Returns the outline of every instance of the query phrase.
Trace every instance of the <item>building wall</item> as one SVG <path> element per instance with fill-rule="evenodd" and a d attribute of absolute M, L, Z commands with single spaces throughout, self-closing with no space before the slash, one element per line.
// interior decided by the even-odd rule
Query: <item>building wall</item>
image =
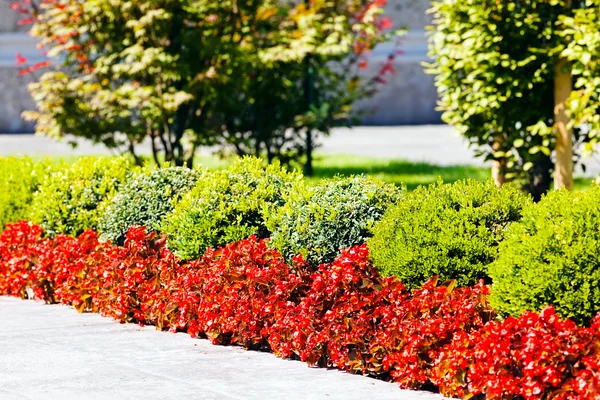
<path fill-rule="evenodd" d="M 426 26 L 431 25 L 431 15 L 426 13 L 430 5 L 430 0 L 388 0 L 386 15 L 391 16 L 395 26 L 408 28 L 408 34 L 400 40 L 398 47 L 403 53 L 396 58 L 394 65 L 397 73 L 387 80 L 387 84 L 382 86 L 374 97 L 359 103 L 359 107 L 370 111 L 370 115 L 364 118 L 363 122 L 368 125 L 404 125 L 441 123 L 440 113 L 436 111 L 437 94 L 434 84 L 433 76 L 426 74 L 421 63 L 428 60 L 427 53 L 427 45 Z M 374 73 L 377 67 L 377 61 L 383 60 L 393 50 L 393 46 L 387 44 L 381 46 L 373 52 L 373 61 L 370 73 Z"/>
<path fill-rule="evenodd" d="M 22 120 L 21 111 L 34 108 L 34 103 L 27 89 L 27 85 L 33 77 L 19 75 L 19 69 L 15 66 L 16 54 L 20 52 L 33 60 L 40 57 L 39 53 L 35 47 L 35 42 L 25 32 L 25 28 L 17 24 L 22 17 L 10 9 L 10 1 L 0 1 L 0 133 L 27 132 L 33 131 L 33 125 Z"/>
<path fill-rule="evenodd" d="M 365 125 L 399 125 L 440 123 L 440 115 L 435 109 L 437 96 L 432 76 L 425 74 L 420 62 L 427 61 L 427 41 L 424 28 L 430 24 L 430 17 L 426 12 L 429 6 L 429 0 L 388 0 L 386 14 L 392 17 L 395 25 L 409 28 L 409 33 L 397 44 L 404 53 L 395 59 L 396 74 L 387 79 L 387 84 L 381 86 L 377 94 L 372 98 L 361 101 L 357 106 L 368 113 L 363 119 Z M 27 83 L 35 77 L 30 75 L 20 76 L 15 63 L 16 55 L 19 51 L 33 63 L 42 60 L 40 53 L 36 48 L 34 40 L 27 36 L 24 28 L 18 25 L 19 15 L 10 10 L 10 1 L 0 1 L 0 132 L 33 132 L 33 125 L 22 120 L 20 116 L 22 111 L 33 108 L 34 104 L 27 90 Z M 394 50 L 395 45 L 390 43 L 381 46 L 373 51 L 367 74 L 371 75 L 376 73 L 379 64 Z"/>

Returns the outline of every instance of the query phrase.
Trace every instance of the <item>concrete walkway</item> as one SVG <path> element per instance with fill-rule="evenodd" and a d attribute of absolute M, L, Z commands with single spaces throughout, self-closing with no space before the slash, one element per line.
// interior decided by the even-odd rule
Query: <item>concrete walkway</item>
<path fill-rule="evenodd" d="M 428 161 L 439 165 L 462 164 L 470 164 L 483 165 L 482 160 L 474 158 L 472 151 L 468 149 L 463 139 L 452 132 L 452 128 L 446 125 L 427 125 L 425 126 L 363 127 L 334 129 L 330 137 L 323 137 L 318 140 L 322 145 L 317 151 L 330 154 L 344 154 L 361 155 L 370 157 L 391 158 L 418 161 Z M 11 134 L 1 134 L 0 139 L 0 155 L 72 155 L 111 154 L 102 145 L 94 145 L 88 141 L 78 140 L 78 147 L 74 149 L 66 142 L 57 142 L 48 138 L 31 135 Z M 140 153 L 150 154 L 149 146 L 141 145 Z M 201 149 L 204 154 L 210 153 L 211 149 Z"/>
<path fill-rule="evenodd" d="M 431 393 L 400 390 L 395 384 L 333 370 L 310 368 L 302 362 L 278 359 L 273 354 L 247 351 L 236 347 L 215 346 L 204 340 L 193 340 L 188 335 L 159 332 L 152 327 L 141 328 L 136 325 L 123 325 L 95 314 L 79 314 L 70 307 L 4 297 L 0 297 L 0 400 L 100 400 L 235 399 L 239 400 L 300 399 L 364 399 L 431 400 L 444 398 Z"/>
<path fill-rule="evenodd" d="M 417 162 L 422 161 L 444 166 L 453 165 L 471 165 L 482 166 L 487 164 L 480 158 L 476 158 L 464 139 L 454 133 L 452 127 L 445 125 L 424 125 L 422 126 L 356 127 L 351 129 L 343 128 L 334 129 L 329 137 L 318 138 L 322 146 L 316 151 L 327 154 L 342 154 L 412 161 Z M 75 150 L 67 142 L 57 142 L 47 138 L 30 135 L 0 134 L 0 155 L 80 155 L 111 154 L 103 146 L 80 140 L 78 146 Z M 583 160 L 587 167 L 585 174 L 579 166 L 576 171 L 577 175 L 597 176 L 600 172 L 600 156 Z M 147 145 L 140 148 L 140 154 L 150 154 L 150 147 Z M 213 150 L 204 148 L 199 151 L 200 154 L 211 154 Z"/>

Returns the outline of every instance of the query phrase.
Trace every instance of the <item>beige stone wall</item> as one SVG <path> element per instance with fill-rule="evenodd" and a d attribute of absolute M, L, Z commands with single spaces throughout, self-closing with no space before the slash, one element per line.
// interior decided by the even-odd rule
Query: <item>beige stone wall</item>
<path fill-rule="evenodd" d="M 441 122 L 439 112 L 435 111 L 437 99 L 433 76 L 425 74 L 424 69 L 421 65 L 422 61 L 427 61 L 427 42 L 425 34 L 425 27 L 431 24 L 431 15 L 426 13 L 430 5 L 430 0 L 388 0 L 387 15 L 391 16 L 395 25 L 408 28 L 408 35 L 400 41 L 399 48 L 405 53 L 396 59 L 395 66 L 396 72 L 372 99 L 368 99 L 359 103 L 358 107 L 371 113 L 363 119 L 364 124 L 375 125 L 433 124 Z M 383 58 L 391 51 L 385 46 L 379 51 L 375 51 L 374 58 Z M 368 73 L 372 74 L 377 66 L 375 62 Z"/>
<path fill-rule="evenodd" d="M 386 8 L 386 14 L 393 18 L 394 23 L 400 26 L 404 26 L 412 30 L 422 30 L 431 23 L 431 15 L 426 13 L 427 9 L 431 6 L 429 0 L 388 0 L 388 4 Z"/>
<path fill-rule="evenodd" d="M 435 111 L 437 98 L 437 93 L 433 83 L 433 76 L 425 74 L 419 62 L 409 62 L 405 63 L 397 62 L 395 66 L 397 73 L 392 77 L 387 79 L 387 83 L 380 88 L 373 98 L 364 100 L 358 103 L 358 108 L 368 113 L 361 121 L 366 125 L 404 125 L 437 124 L 441 122 L 440 113 Z"/>
<path fill-rule="evenodd" d="M 18 21 L 23 17 L 16 12 L 11 10 L 10 7 L 12 0 L 0 0 L 0 32 L 9 32 L 26 31 L 27 29 L 26 27 L 18 25 Z"/>
<path fill-rule="evenodd" d="M 19 76 L 17 68 L 0 68 L 0 133 L 12 133 L 33 132 L 33 124 L 24 121 L 21 117 L 22 111 L 34 109 L 35 105 L 30 95 L 27 90 L 27 85 L 32 76 Z"/>
<path fill-rule="evenodd" d="M 21 111 L 34 108 L 34 103 L 27 90 L 27 84 L 32 77 L 19 75 L 19 69 L 15 66 L 16 54 L 19 50 L 27 56 L 38 54 L 31 40 L 23 39 L 23 33 L 27 31 L 27 26 L 19 26 L 18 21 L 23 17 L 10 9 L 11 0 L 0 0 L 0 133 L 9 132 L 28 132 L 33 130 L 33 125 L 22 120 Z"/>
<path fill-rule="evenodd" d="M 393 19 L 395 25 L 409 28 L 410 35 L 402 41 L 400 48 L 406 52 L 396 60 L 395 65 L 397 72 L 394 76 L 388 79 L 388 84 L 382 87 L 375 97 L 361 101 L 358 107 L 371 112 L 362 122 L 372 125 L 427 124 L 440 122 L 439 113 L 434 110 L 437 97 L 432 77 L 425 74 L 420 64 L 426 59 L 427 48 L 423 30 L 430 22 L 430 16 L 425 12 L 429 6 L 429 0 L 388 0 L 387 12 Z M 32 41 L 27 39 L 23 33 L 26 27 L 20 27 L 17 23 L 21 16 L 10 10 L 10 0 L 0 0 L 0 132 L 32 132 L 32 125 L 24 122 L 20 117 L 21 112 L 34 106 L 33 102 L 26 88 L 27 82 L 31 77 L 19 75 L 15 63 L 16 53 L 20 51 L 34 62 L 39 55 Z M 391 46 L 385 46 L 374 52 L 369 74 L 373 73 L 378 63 L 389 54 Z"/>

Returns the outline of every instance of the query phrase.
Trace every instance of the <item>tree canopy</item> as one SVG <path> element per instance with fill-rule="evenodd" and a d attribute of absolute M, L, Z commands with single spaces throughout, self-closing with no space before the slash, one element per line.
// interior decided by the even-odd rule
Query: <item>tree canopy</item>
<path fill-rule="evenodd" d="M 62 66 L 45 72 L 29 87 L 39 109 L 25 113 L 25 117 L 36 122 L 36 132 L 56 138 L 71 135 L 91 139 L 112 148 L 129 150 L 140 163 L 135 146 L 145 140 L 151 141 L 155 161 L 191 165 L 196 147 L 216 144 L 233 147 L 238 154 L 266 152 L 269 157 L 295 158 L 303 149 L 297 145 L 298 132 L 309 125 L 327 132 L 331 125 L 351 121 L 351 105 L 356 98 L 371 92 L 377 80 L 360 80 L 358 73 L 350 71 L 336 72 L 335 63 L 353 62 L 355 72 L 363 63 L 367 52 L 391 35 L 389 19 L 381 17 L 385 0 L 313 0 L 307 4 L 301 1 L 251 0 L 151 0 L 137 1 L 115 0 L 45 0 L 38 4 L 29 0 L 23 0 L 12 8 L 28 15 L 25 21 L 32 24 L 31 31 L 49 56 L 61 60 Z M 314 90 L 324 94 L 310 109 L 304 104 L 301 86 L 306 55 L 312 54 L 314 67 L 318 72 Z M 27 69 L 49 66 L 47 62 Z"/>

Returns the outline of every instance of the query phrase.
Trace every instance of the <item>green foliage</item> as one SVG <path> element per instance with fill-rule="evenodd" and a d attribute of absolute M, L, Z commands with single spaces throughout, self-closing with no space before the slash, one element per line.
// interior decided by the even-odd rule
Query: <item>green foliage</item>
<path fill-rule="evenodd" d="M 53 236 L 62 233 L 75 236 L 87 229 L 97 230 L 99 221 L 108 203 L 128 178 L 131 173 L 131 163 L 126 157 L 86 157 L 69 166 L 63 166 L 47 177 L 34 195 L 30 212 L 31 221 L 42 226 L 46 234 Z"/>
<path fill-rule="evenodd" d="M 498 310 L 516 316 L 526 310 L 538 311 L 550 304 L 554 306 L 560 316 L 564 318 L 570 318 L 581 324 L 587 323 L 600 309 L 600 186 L 595 186 L 586 191 L 570 193 L 565 191 L 551 192 L 537 205 L 526 208 L 522 221 L 510 227 L 505 240 L 501 245 L 499 258 L 490 267 L 490 275 L 493 279 L 491 302 Z"/>
<path fill-rule="evenodd" d="M 537 199 L 550 187 L 553 166 L 551 157 L 555 144 L 554 119 L 554 85 L 555 67 L 562 51 L 568 46 L 581 50 L 585 49 L 591 36 L 581 37 L 577 44 L 570 44 L 570 36 L 563 34 L 568 27 L 561 22 L 572 21 L 573 10 L 562 0 L 539 0 L 523 2 L 514 0 L 498 1 L 477 0 L 467 1 L 438 0 L 431 3 L 435 26 L 431 28 L 430 54 L 435 59 L 428 71 L 433 73 L 440 97 L 444 121 L 454 126 L 484 158 L 499 161 L 507 178 L 516 180 Z M 592 140 L 590 135 L 576 128 L 574 141 L 577 145 Z M 598 1 L 594 0 L 587 4 L 598 10 Z M 595 90 L 600 87 L 598 79 L 594 88 L 589 88 L 588 95 Z M 572 1 L 572 7 L 580 6 L 580 2 Z M 591 76 L 597 76 L 597 71 L 590 71 Z M 590 57 L 581 53 L 582 59 Z M 591 112 L 596 113 L 595 108 L 590 108 Z"/>
<path fill-rule="evenodd" d="M 394 186 L 372 178 L 358 176 L 347 178 L 339 177 L 322 181 L 319 185 L 312 187 L 297 187 L 285 197 L 286 203 L 278 212 L 270 215 L 266 224 L 272 232 L 272 244 L 288 260 L 298 254 L 302 254 L 305 260 L 311 265 L 315 267 L 322 263 L 332 262 L 341 249 L 363 244 L 371 235 L 373 224 L 381 218 L 388 207 L 398 201 L 403 193 Z"/>
<path fill-rule="evenodd" d="M 27 219 L 33 196 L 38 187 L 45 177 L 52 170 L 47 162 L 35 162 L 27 157 L 0 157 L 0 231 L 8 223 L 14 223 L 20 220 Z"/>
<path fill-rule="evenodd" d="M 277 164 L 272 164 L 263 169 L 260 158 L 240 158 L 226 170 L 212 171 L 205 171 L 198 181 L 196 187 L 186 194 L 177 205 L 172 213 L 167 216 L 161 228 L 169 237 L 169 247 L 176 255 L 187 260 L 201 257 L 208 247 L 220 247 L 255 234 L 261 238 L 270 237 L 270 232 L 265 225 L 265 217 L 282 205 L 287 192 L 298 182 L 302 181 L 302 175 L 295 173 L 288 173 Z"/>
<path fill-rule="evenodd" d="M 282 155 L 284 159 L 295 154 L 292 150 L 299 140 L 285 138 L 286 129 L 308 124 L 325 126 L 347 114 L 349 104 L 360 97 L 354 95 L 350 101 L 332 102 L 325 98 L 315 103 L 315 110 L 308 111 L 300 89 L 305 68 L 302 64 L 308 53 L 313 56 L 313 67 L 324 74 L 316 80 L 319 85 L 335 89 L 334 93 L 355 93 L 358 74 L 342 68 L 335 74 L 331 63 L 350 59 L 356 67 L 368 50 L 393 35 L 382 21 L 383 6 L 380 0 L 340 0 L 312 2 L 309 8 L 302 2 L 282 2 L 275 0 L 138 0 L 134 1 L 72 0 L 45 2 L 36 7 L 30 1 L 20 0 L 19 11 L 31 10 L 33 24 L 31 32 L 48 51 L 49 56 L 61 56 L 64 68 L 47 72 L 29 86 L 38 110 L 24 114 L 36 123 L 36 132 L 54 137 L 69 135 L 85 137 L 115 148 L 134 153 L 135 144 L 146 138 L 151 139 L 156 163 L 162 158 L 176 165 L 191 164 L 196 146 L 219 144 L 230 145 L 240 154 L 258 150 Z M 262 116 L 264 103 L 269 103 L 271 97 L 270 121 Z M 364 94 L 371 90 L 373 82 L 365 82 Z M 317 115 L 317 121 L 307 120 Z"/>
<path fill-rule="evenodd" d="M 133 179 L 129 180 L 115 196 L 106 208 L 99 224 L 99 230 L 103 239 L 122 245 L 126 234 L 131 226 L 145 226 L 153 230 L 159 230 L 159 226 L 165 216 L 173 210 L 176 203 L 180 200 L 182 196 L 194 187 L 201 172 L 183 167 L 158 168 L 150 172 L 143 172 Z"/>
<path fill-rule="evenodd" d="M 575 124 L 579 126 L 585 125 L 589 135 L 595 143 L 600 135 L 600 94 L 600 0 L 586 0 L 586 8 L 575 9 L 573 17 L 562 17 L 563 36 L 570 39 L 562 55 L 574 63 L 572 71 L 575 78 L 574 90 L 569 103 L 569 107 L 574 119 Z M 585 150 L 592 151 L 590 143 Z"/>
<path fill-rule="evenodd" d="M 312 177 L 305 177 L 308 181 L 317 185 L 322 179 L 335 177 L 337 175 L 347 176 L 358 175 L 366 175 L 388 183 L 392 183 L 400 187 L 405 185 L 408 190 L 413 190 L 420 186 L 435 183 L 440 177 L 445 182 L 451 183 L 458 180 L 469 179 L 484 181 L 489 179 L 490 174 L 489 167 L 483 167 L 467 165 L 458 165 L 444 166 L 423 162 L 416 162 L 399 159 L 386 159 L 354 155 L 332 154 L 319 154 L 314 161 L 314 173 Z"/>
<path fill-rule="evenodd" d="M 418 287 L 436 274 L 443 280 L 456 279 L 458 284 L 462 286 L 473 284 L 482 279 L 489 281 L 487 269 L 489 264 L 495 260 L 498 254 L 498 245 L 503 239 L 506 227 L 512 222 L 520 220 L 524 206 L 529 203 L 529 199 L 509 184 L 498 190 L 490 180 L 485 183 L 467 180 L 449 184 L 438 183 L 427 187 L 421 187 L 409 193 L 395 206 L 390 208 L 374 229 L 373 238 L 368 241 L 372 261 L 382 274 L 396 276 L 409 288 Z"/>

